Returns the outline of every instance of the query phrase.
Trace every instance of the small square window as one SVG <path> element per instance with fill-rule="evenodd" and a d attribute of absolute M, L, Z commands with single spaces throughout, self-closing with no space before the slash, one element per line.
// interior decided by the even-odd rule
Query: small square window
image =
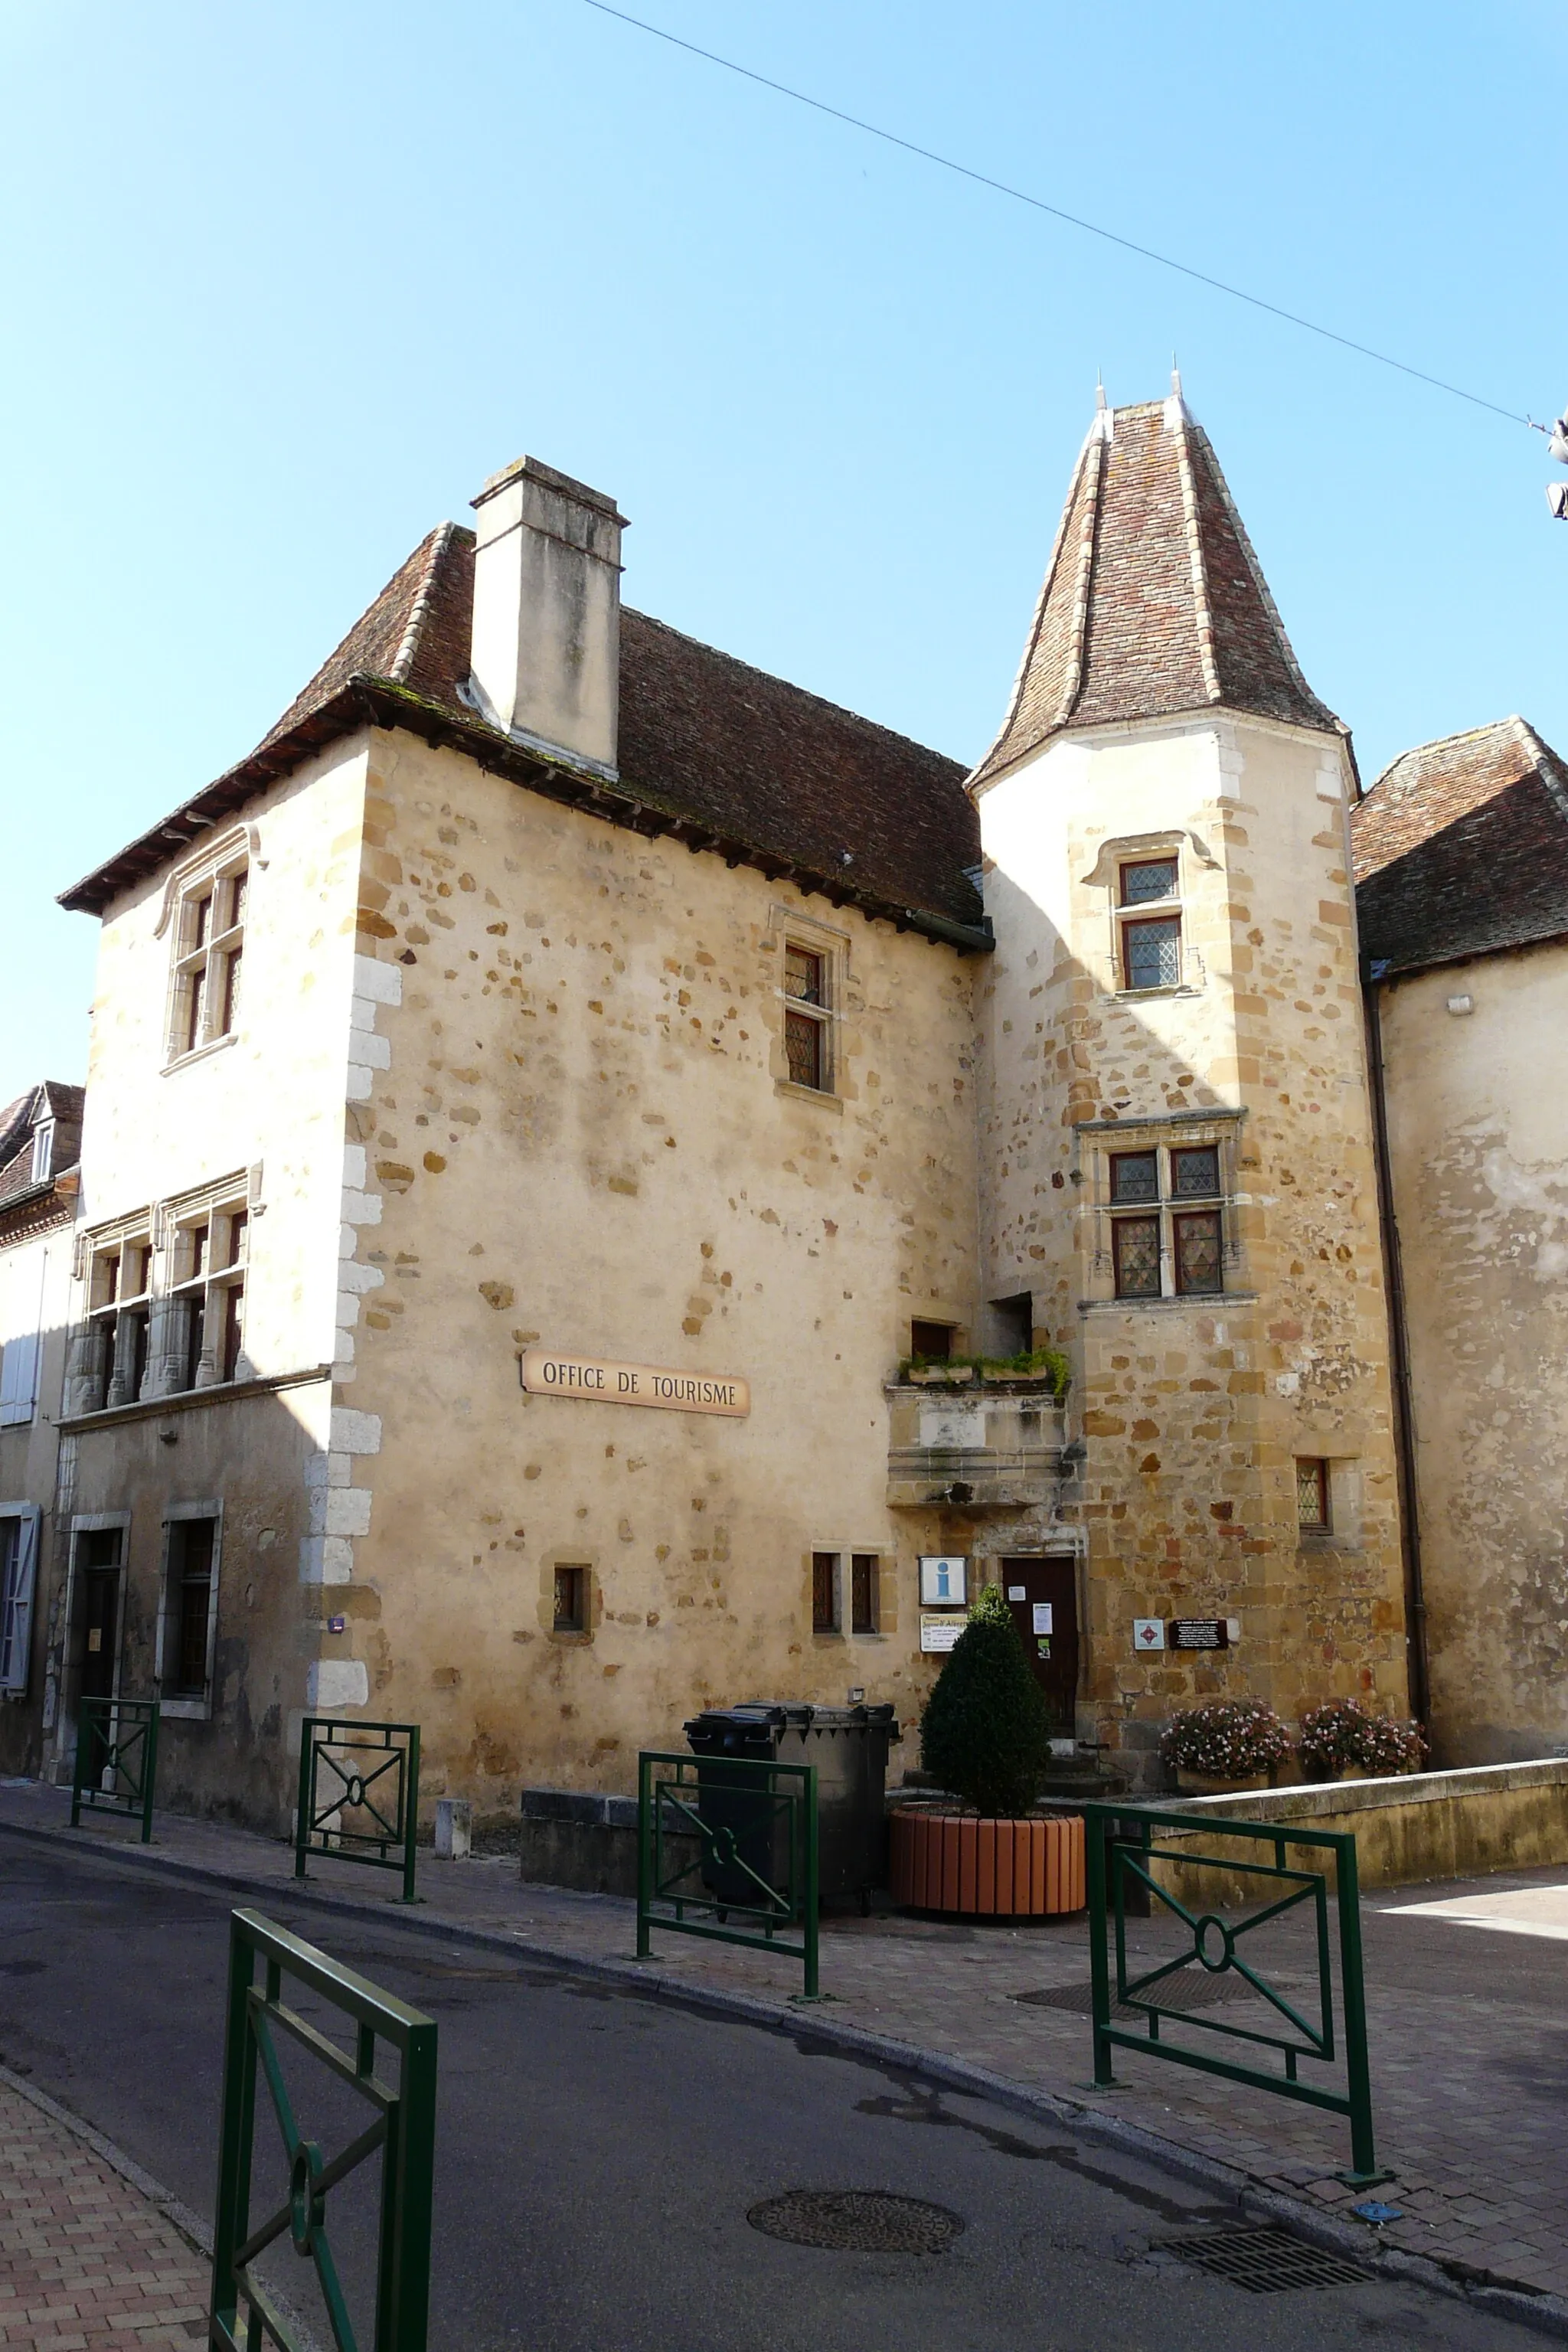
<path fill-rule="evenodd" d="M 1298 1525 L 1304 1530 L 1325 1532 L 1330 1528 L 1330 1490 L 1327 1461 L 1321 1458 L 1299 1458 L 1296 1463 Z"/>
<path fill-rule="evenodd" d="M 1112 1154 L 1110 1162 L 1111 1179 L 1111 1199 L 1114 1203 L 1153 1202 L 1159 1198 L 1158 1157 L 1156 1151 L 1150 1151 Z"/>
<path fill-rule="evenodd" d="M 874 1554 L 858 1553 L 851 1555 L 851 1632 L 856 1634 L 873 1634 L 878 1631 L 877 1612 L 879 1558 Z"/>
<path fill-rule="evenodd" d="M 1179 1295 L 1217 1294 L 1223 1287 L 1220 1217 L 1217 1212 L 1205 1211 L 1177 1216 L 1173 1219 L 1175 1284 Z"/>
<path fill-rule="evenodd" d="M 1111 1225 L 1116 1296 L 1120 1297 L 1158 1297 L 1161 1294 L 1160 1220 L 1156 1217 L 1118 1217 Z"/>
<path fill-rule="evenodd" d="M 555 1566 L 553 1630 L 558 1633 L 583 1633 L 588 1630 L 588 1604 L 589 1570 L 584 1564 L 569 1564 Z"/>
<path fill-rule="evenodd" d="M 812 1554 L 813 1629 L 815 1633 L 836 1633 L 839 1629 L 837 1579 L 838 1554 L 827 1551 L 818 1551 Z"/>
<path fill-rule="evenodd" d="M 1123 865 L 1121 870 L 1122 906 L 1133 906 L 1158 902 L 1175 898 L 1177 894 L 1177 868 L 1174 857 Z"/>
<path fill-rule="evenodd" d="M 1217 1197 L 1220 1191 L 1218 1146 L 1175 1149 L 1172 1151 L 1173 1193 L 1178 1197 Z"/>
<path fill-rule="evenodd" d="M 917 1319 L 910 1322 L 910 1352 L 912 1356 L 931 1361 L 946 1361 L 952 1356 L 953 1328 L 942 1323 Z"/>
<path fill-rule="evenodd" d="M 1178 985 L 1181 978 L 1181 924 L 1177 917 L 1130 922 L 1122 926 L 1125 984 L 1130 989 Z"/>

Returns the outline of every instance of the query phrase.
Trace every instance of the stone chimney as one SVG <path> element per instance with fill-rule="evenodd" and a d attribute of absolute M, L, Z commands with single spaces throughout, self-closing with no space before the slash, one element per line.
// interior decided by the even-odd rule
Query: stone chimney
<path fill-rule="evenodd" d="M 612 499 L 526 456 L 488 480 L 472 504 L 478 515 L 469 697 L 481 714 L 518 740 L 608 776 L 617 772 L 620 536 L 625 521 Z"/>

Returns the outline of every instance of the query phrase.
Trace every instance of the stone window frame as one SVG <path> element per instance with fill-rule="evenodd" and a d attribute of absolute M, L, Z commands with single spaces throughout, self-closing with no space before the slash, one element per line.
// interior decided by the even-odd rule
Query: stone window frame
<path fill-rule="evenodd" d="M 163 1717 L 207 1722 L 212 1717 L 224 1528 L 224 1503 L 220 1497 L 167 1503 L 163 1509 L 154 1655 L 154 1676 Z M 209 1520 L 215 1525 L 208 1594 L 204 1685 L 200 1694 L 183 1689 L 165 1691 L 166 1667 L 176 1616 L 172 1588 L 176 1549 L 172 1532 L 174 1527 Z"/>
<path fill-rule="evenodd" d="M 1201 952 L 1191 942 L 1190 912 L 1194 865 L 1216 866 L 1220 864 L 1198 835 L 1186 828 L 1173 827 L 1161 832 L 1108 839 L 1100 845 L 1092 867 L 1079 877 L 1084 885 L 1101 893 L 1103 900 L 1103 983 L 1107 992 L 1136 1002 L 1152 997 L 1196 993 L 1205 985 L 1206 971 Z M 1179 979 L 1143 986 L 1129 985 L 1125 933 L 1130 923 L 1173 918 L 1179 924 Z M 1175 864 L 1176 894 L 1163 900 L 1129 903 L 1123 899 L 1124 869 L 1169 860 Z"/>
<path fill-rule="evenodd" d="M 171 958 L 164 1021 L 163 1076 L 169 1074 L 237 1041 L 241 1006 L 237 985 L 252 910 L 248 897 L 255 868 L 266 863 L 257 856 L 257 827 L 248 824 L 230 828 L 175 867 L 168 879 L 154 938 L 171 937 Z M 223 929 L 197 936 L 195 919 L 204 903 L 217 908 L 221 896 L 229 897 Z M 193 996 L 199 981 L 203 992 L 199 1035 L 190 1036 Z M 238 885 L 237 904 L 230 896 Z"/>
<path fill-rule="evenodd" d="M 772 1058 L 774 1092 L 798 1101 L 814 1102 L 842 1112 L 845 1097 L 844 1080 L 843 1012 L 851 974 L 849 932 L 799 909 L 776 903 L 770 910 L 769 936 L 780 961 L 775 994 L 780 1007 Z M 784 958 L 791 946 L 821 960 L 822 1003 L 809 1009 L 822 1029 L 822 1084 L 815 1087 L 799 1084 L 790 1076 L 786 1028 L 791 1011 L 799 1013 L 803 1007 L 788 994 L 784 978 Z"/>
<path fill-rule="evenodd" d="M 153 1209 L 149 1205 L 84 1234 L 81 1244 L 87 1298 L 79 1334 L 79 1360 L 72 1368 L 72 1385 L 81 1384 L 87 1391 L 68 1402 L 68 1412 L 107 1411 L 140 1400 L 152 1360 L 152 1317 L 156 1255 Z M 140 1278 L 134 1290 L 125 1288 L 127 1253 L 138 1253 L 133 1265 Z"/>
<path fill-rule="evenodd" d="M 241 1332 L 231 1369 L 216 1351 L 218 1339 L 229 1333 L 233 1294 L 247 1295 L 252 1265 L 251 1244 L 260 1206 L 261 1167 L 258 1163 L 80 1232 L 76 1276 L 88 1294 L 74 1331 L 67 1377 L 66 1417 L 93 1413 L 200 1391 L 238 1386 L 257 1377 Z M 187 1236 L 203 1226 L 225 1234 L 222 1261 L 195 1275 L 184 1261 Z M 198 1288 L 204 1310 L 204 1344 L 194 1384 L 184 1378 L 189 1342 L 186 1317 Z M 124 1291 L 122 1270 L 110 1282 L 109 1267 L 123 1268 L 126 1250 L 142 1251 L 141 1286 L 133 1294 Z M 120 1327 L 128 1316 L 142 1333 L 138 1370 Z M 230 1256 L 227 1237 L 237 1222 L 244 1226 L 244 1249 L 238 1257 Z"/>
<path fill-rule="evenodd" d="M 1241 1135 L 1246 1111 L 1216 1108 L 1202 1112 L 1173 1114 L 1152 1119 L 1083 1121 L 1075 1130 L 1074 1184 L 1080 1189 L 1080 1215 L 1085 1222 L 1086 1303 L 1130 1311 L 1171 1307 L 1215 1307 L 1247 1295 L 1246 1254 L 1238 1219 Z M 1220 1191 L 1212 1200 L 1193 1201 L 1193 1210 L 1216 1209 L 1221 1220 L 1221 1287 L 1214 1291 L 1180 1291 L 1176 1286 L 1174 1222 L 1185 1210 L 1173 1190 L 1170 1153 L 1194 1147 L 1217 1149 Z M 1120 1295 L 1116 1289 L 1115 1228 L 1120 1220 L 1157 1215 L 1160 1224 L 1160 1290 L 1158 1295 Z M 1112 1199 L 1112 1160 L 1125 1154 L 1151 1151 L 1157 1155 L 1159 1200 L 1117 1207 Z"/>
<path fill-rule="evenodd" d="M 603 1592 L 596 1555 L 585 1547 L 567 1545 L 552 1548 L 542 1563 L 540 1596 L 540 1621 L 546 1639 L 560 1647 L 591 1646 L 595 1639 L 597 1623 L 603 1612 Z M 555 1614 L 557 1571 L 574 1569 L 583 1574 L 583 1623 L 578 1627 L 557 1625 Z"/>

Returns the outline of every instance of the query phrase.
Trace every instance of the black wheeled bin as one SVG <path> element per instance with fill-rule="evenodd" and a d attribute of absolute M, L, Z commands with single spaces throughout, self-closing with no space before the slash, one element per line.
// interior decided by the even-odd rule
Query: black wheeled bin
<path fill-rule="evenodd" d="M 724 1776 L 723 1758 L 814 1765 L 817 1770 L 819 1895 L 824 1899 L 856 1898 L 865 1908 L 871 1890 L 887 1883 L 885 1781 L 889 1744 L 900 1735 L 891 1705 L 828 1707 L 802 1703 L 758 1701 L 705 1712 L 684 1726 L 692 1753 L 712 1762 L 699 1773 L 699 1807 L 705 1823 L 734 1832 L 738 1862 L 727 1864 L 704 1853 L 703 1882 L 720 1901 L 743 1902 L 757 1892 L 746 1874 L 752 1870 L 780 1886 L 787 1878 L 787 1817 L 758 1804 L 754 1789 L 737 1787 L 741 1775 Z"/>

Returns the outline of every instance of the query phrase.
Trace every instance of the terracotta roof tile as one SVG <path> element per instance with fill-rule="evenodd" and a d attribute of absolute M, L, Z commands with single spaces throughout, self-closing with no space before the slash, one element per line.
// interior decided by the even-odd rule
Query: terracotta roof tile
<path fill-rule="evenodd" d="M 983 783 L 1033 751 L 1058 731 L 1219 707 L 1342 733 L 1342 724 L 1306 686 L 1208 440 L 1177 395 L 1168 401 L 1100 412 L 1080 454 L 1007 717 L 1000 735 L 970 780 Z"/>
<path fill-rule="evenodd" d="M 975 929 L 981 923 L 978 828 L 959 763 L 704 645 L 647 616 L 622 608 L 619 790 L 693 833 L 742 846 L 773 867 L 829 882 L 835 892 Z M 475 535 L 449 522 L 430 534 L 407 560 L 251 756 L 263 763 L 363 679 L 386 680 L 462 724 L 465 747 L 480 758 L 515 749 L 476 714 L 458 690 L 468 677 Z M 65 903 L 96 910 L 134 870 L 153 870 L 204 812 L 203 794 L 156 829 L 65 896 Z M 225 797 L 226 778 L 208 792 Z M 243 783 L 246 763 L 230 776 Z"/>
<path fill-rule="evenodd" d="M 1568 769 L 1521 718 L 1512 718 L 1406 751 L 1390 765 L 1351 814 L 1362 951 L 1372 964 L 1397 973 L 1568 935 Z"/>

